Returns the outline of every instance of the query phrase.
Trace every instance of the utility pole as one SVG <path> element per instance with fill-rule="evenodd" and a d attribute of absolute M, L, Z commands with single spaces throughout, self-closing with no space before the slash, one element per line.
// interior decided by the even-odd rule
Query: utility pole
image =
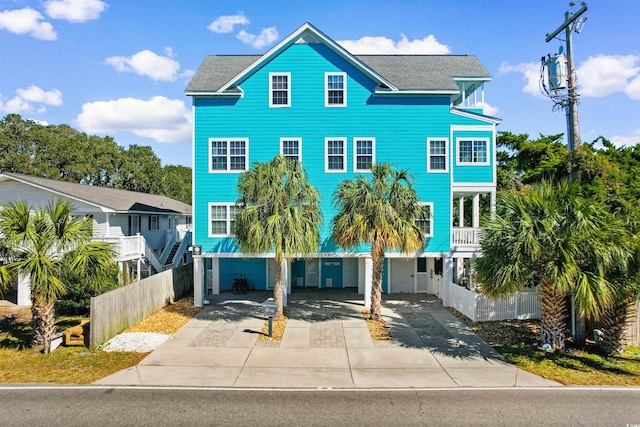
<path fill-rule="evenodd" d="M 580 25 L 580 21 L 576 22 L 581 15 L 587 11 L 587 2 L 581 2 L 581 7 L 577 12 L 573 13 L 569 11 L 565 12 L 565 21 L 553 32 L 546 35 L 546 41 L 547 43 L 557 36 L 563 29 L 565 30 L 567 61 L 567 88 L 568 94 L 567 105 L 565 106 L 567 126 L 567 145 L 570 153 L 580 144 L 578 113 L 577 105 L 578 99 L 574 69 L 572 42 L 572 33 L 575 28 L 577 33 L 581 29 L 575 25 Z M 571 303 L 572 338 L 574 343 L 579 344 L 584 344 L 586 340 L 586 317 L 583 311 L 576 312 L 575 298 L 572 294 Z M 575 174 L 570 169 L 570 179 L 573 180 Z M 569 5 L 573 7 L 576 3 L 572 2 Z"/>
<path fill-rule="evenodd" d="M 581 15 L 587 11 L 587 2 L 581 2 L 582 7 L 577 12 L 573 13 L 569 11 L 565 12 L 565 21 L 553 32 L 546 35 L 546 42 L 550 41 L 554 38 L 564 29 L 565 31 L 567 59 L 567 69 L 568 79 L 567 83 L 568 93 L 568 104 L 566 107 L 567 133 L 567 143 L 569 151 L 573 151 L 576 146 L 580 144 L 580 140 L 578 118 L 578 111 L 577 107 L 578 97 L 574 72 L 574 68 L 572 46 L 572 32 L 574 28 L 574 23 Z M 571 1 L 570 6 L 576 4 Z"/>

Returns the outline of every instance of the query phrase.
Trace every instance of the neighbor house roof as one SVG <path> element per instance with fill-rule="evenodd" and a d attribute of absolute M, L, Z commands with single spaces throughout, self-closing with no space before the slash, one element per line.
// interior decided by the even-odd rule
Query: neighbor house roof
<path fill-rule="evenodd" d="M 324 43 L 378 82 L 380 86 L 394 93 L 405 91 L 448 92 L 457 92 L 461 90 L 457 80 L 481 82 L 491 80 L 491 75 L 475 56 L 471 55 L 353 55 L 314 27 L 307 23 L 286 38 L 264 55 L 210 55 L 206 57 L 185 90 L 188 95 L 196 95 L 200 94 L 215 95 L 231 94 L 235 83 L 240 83 L 247 74 L 263 65 L 268 60 L 298 40 L 303 39 L 310 43 Z"/>
<path fill-rule="evenodd" d="M 192 215 L 192 207 L 188 205 L 165 196 L 151 194 L 69 182 L 49 179 L 14 173 L 0 173 L 0 182 L 12 180 L 53 192 L 66 197 L 101 207 L 111 211 L 124 212 L 165 213 L 185 214 Z"/>

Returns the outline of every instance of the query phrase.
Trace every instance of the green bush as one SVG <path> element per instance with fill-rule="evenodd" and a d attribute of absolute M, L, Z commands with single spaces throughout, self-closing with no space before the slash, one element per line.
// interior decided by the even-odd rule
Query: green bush
<path fill-rule="evenodd" d="M 76 275 L 72 272 L 68 272 L 63 282 L 67 284 L 67 293 L 56 301 L 55 306 L 56 315 L 63 316 L 88 316 L 90 313 L 90 298 L 118 288 L 118 270 L 115 264 L 110 278 L 107 282 L 94 285 L 87 284 L 85 279 Z"/>

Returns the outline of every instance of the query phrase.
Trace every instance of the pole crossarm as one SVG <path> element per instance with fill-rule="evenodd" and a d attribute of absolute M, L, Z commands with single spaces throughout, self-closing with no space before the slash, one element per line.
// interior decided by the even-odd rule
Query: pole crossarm
<path fill-rule="evenodd" d="M 567 13 L 565 22 L 558 27 L 554 32 L 546 35 L 546 42 L 550 41 L 558 35 L 561 31 L 567 27 L 583 14 L 583 13 L 587 11 L 587 6 L 585 3 L 577 12 L 571 15 L 570 16 L 568 11 Z"/>

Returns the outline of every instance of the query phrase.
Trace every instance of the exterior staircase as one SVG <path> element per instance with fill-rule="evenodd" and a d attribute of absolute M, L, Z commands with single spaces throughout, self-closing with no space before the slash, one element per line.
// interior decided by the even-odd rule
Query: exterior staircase
<path fill-rule="evenodd" d="M 181 244 L 182 243 L 178 242 L 173 245 L 173 246 L 164 264 L 166 266 L 171 265 L 173 261 L 173 259 L 179 248 Z"/>

